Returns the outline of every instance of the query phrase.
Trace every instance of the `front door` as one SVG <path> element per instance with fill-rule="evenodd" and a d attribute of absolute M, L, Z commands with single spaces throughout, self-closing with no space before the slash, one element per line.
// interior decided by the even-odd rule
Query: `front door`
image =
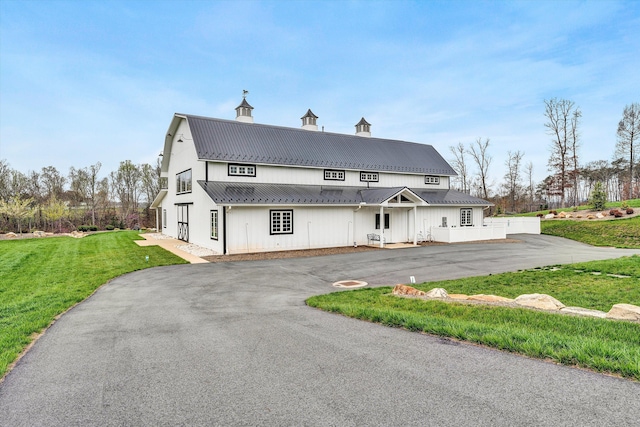
<path fill-rule="evenodd" d="M 177 205 L 178 234 L 178 239 L 187 242 L 189 241 L 189 211 L 188 209 L 189 205 Z"/>

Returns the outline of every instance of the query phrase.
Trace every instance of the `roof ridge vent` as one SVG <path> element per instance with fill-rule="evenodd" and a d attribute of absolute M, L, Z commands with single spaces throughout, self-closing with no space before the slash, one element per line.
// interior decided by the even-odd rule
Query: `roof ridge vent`
<path fill-rule="evenodd" d="M 371 133 L 370 128 L 371 128 L 371 124 L 366 121 L 364 117 L 362 117 L 360 121 L 355 125 L 356 129 L 356 136 L 371 137 Z"/>
<path fill-rule="evenodd" d="M 309 108 L 307 112 L 305 115 L 301 117 L 302 123 L 302 129 L 317 131 L 318 129 L 318 125 L 317 127 L 316 121 L 318 118 Z"/>

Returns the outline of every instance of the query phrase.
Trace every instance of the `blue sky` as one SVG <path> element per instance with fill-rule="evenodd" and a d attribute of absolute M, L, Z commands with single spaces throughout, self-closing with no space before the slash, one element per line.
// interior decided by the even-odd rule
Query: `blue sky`
<path fill-rule="evenodd" d="M 245 88 L 257 123 L 299 127 L 303 113 L 310 107 L 326 131 L 353 134 L 355 124 L 364 116 L 372 125 L 372 136 L 431 144 L 450 160 L 449 147 L 461 142 L 467 145 L 479 137 L 490 138 L 489 154 L 493 157 L 490 173 L 496 185 L 502 181 L 507 151 L 524 151 L 524 163 L 533 162 L 536 180 L 546 177 L 550 140 L 544 131 L 544 100 L 554 97 L 570 99 L 583 110 L 581 162 L 613 158 L 617 125 L 625 105 L 640 101 L 640 2 L 604 1 L 505 1 L 316 1 L 31 1 L 1 0 L 0 5 L 0 157 L 22 173 L 52 165 L 67 174 L 69 167 L 85 167 L 100 161 L 103 175 L 117 168 L 121 160 L 153 164 L 163 146 L 165 133 L 174 112 L 233 119 Z"/>

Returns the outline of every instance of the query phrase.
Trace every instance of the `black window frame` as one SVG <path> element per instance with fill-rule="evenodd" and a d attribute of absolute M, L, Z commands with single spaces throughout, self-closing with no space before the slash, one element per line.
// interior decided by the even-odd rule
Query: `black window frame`
<path fill-rule="evenodd" d="M 324 171 L 324 180 L 339 181 L 345 181 L 346 173 L 344 170 L 326 169 Z M 327 173 L 335 173 L 342 174 L 342 178 L 335 178 L 327 177 Z"/>
<path fill-rule="evenodd" d="M 360 174 L 360 181 L 363 182 L 379 182 L 379 172 L 363 171 L 361 171 Z M 373 176 L 375 176 L 375 178 L 369 179 L 363 178 L 363 174 L 370 174 Z"/>
<path fill-rule="evenodd" d="M 269 209 L 269 225 L 270 235 L 279 235 L 294 234 L 294 226 L 293 209 Z M 280 214 L 287 213 L 290 215 L 289 220 L 290 224 L 288 230 L 283 231 L 284 227 L 284 220 L 281 214 L 279 221 L 280 230 L 274 230 L 274 214 Z"/>
<path fill-rule="evenodd" d="M 210 239 L 218 241 L 219 237 L 219 213 L 217 209 L 215 210 L 210 210 Z M 214 221 L 213 219 L 215 213 L 215 228 L 214 225 Z"/>
<path fill-rule="evenodd" d="M 257 168 L 255 164 L 228 163 L 228 176 L 239 176 L 252 177 L 256 177 L 257 172 Z M 252 174 L 248 173 L 232 173 L 231 170 L 232 167 L 241 168 L 239 167 L 249 168 L 253 168 L 253 172 Z"/>
<path fill-rule="evenodd" d="M 384 216 L 384 220 L 385 224 L 384 225 L 384 229 L 386 230 L 390 229 L 390 214 L 385 212 Z M 378 230 L 380 229 L 380 214 L 376 212 L 375 217 L 375 229 Z"/>

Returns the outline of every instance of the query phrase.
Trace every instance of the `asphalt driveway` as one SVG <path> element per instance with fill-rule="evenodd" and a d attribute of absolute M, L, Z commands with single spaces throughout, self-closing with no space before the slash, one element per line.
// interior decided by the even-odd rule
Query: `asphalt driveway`
<path fill-rule="evenodd" d="M 640 418 L 640 384 L 634 382 L 420 334 L 393 329 L 315 310 L 304 305 L 305 297 L 335 290 L 330 283 L 345 279 L 364 280 L 374 286 L 408 282 L 413 275 L 418 282 L 509 271 L 553 264 L 619 257 L 640 252 L 598 248 L 547 236 L 517 236 L 523 242 L 435 246 L 311 258 L 161 267 L 129 274 L 110 282 L 55 323 L 0 384 L 0 426 L 288 425 L 367 426 L 447 425 L 536 426 L 634 425 Z"/>

